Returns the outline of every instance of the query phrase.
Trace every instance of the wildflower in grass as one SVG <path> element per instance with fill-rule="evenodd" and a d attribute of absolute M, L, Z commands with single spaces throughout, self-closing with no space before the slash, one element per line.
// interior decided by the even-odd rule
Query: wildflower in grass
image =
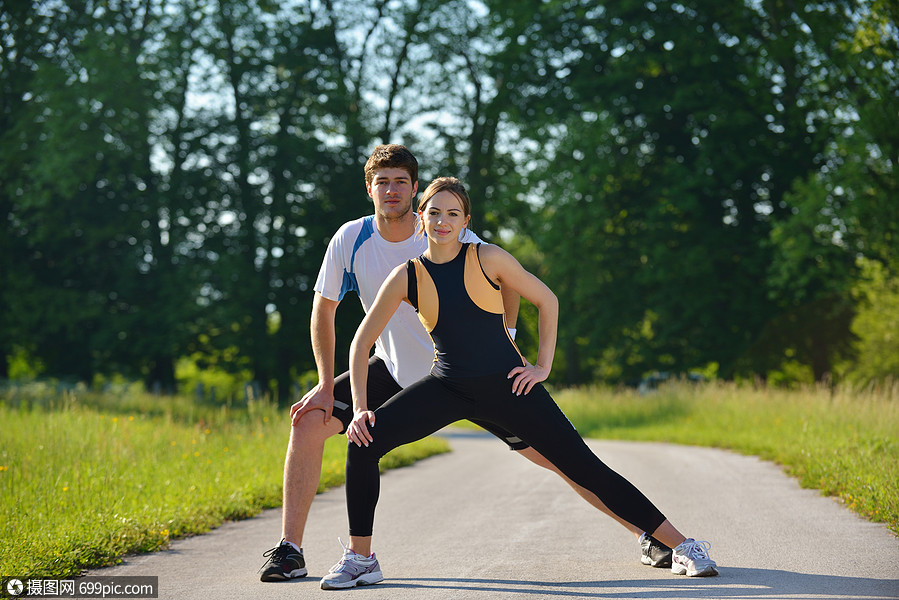
<path fill-rule="evenodd" d="M 10 468 L 9 467 L 4 465 L 0 465 L 0 472 L 6 471 Z M 226 450 L 227 452 L 227 447 Z"/>

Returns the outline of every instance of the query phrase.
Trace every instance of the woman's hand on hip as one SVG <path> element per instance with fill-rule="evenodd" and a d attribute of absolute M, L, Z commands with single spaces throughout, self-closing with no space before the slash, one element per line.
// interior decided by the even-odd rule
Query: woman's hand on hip
<path fill-rule="evenodd" d="M 550 371 L 549 369 L 536 365 L 532 365 L 526 361 L 526 366 L 516 367 L 511 370 L 508 375 L 508 379 L 513 379 L 512 386 L 512 392 L 517 395 L 526 394 L 530 392 L 534 385 L 547 379 Z"/>

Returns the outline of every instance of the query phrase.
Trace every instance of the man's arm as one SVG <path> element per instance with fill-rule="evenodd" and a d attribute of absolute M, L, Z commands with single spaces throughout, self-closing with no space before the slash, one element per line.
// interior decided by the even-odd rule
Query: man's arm
<path fill-rule="evenodd" d="M 339 301 L 329 300 L 316 291 L 314 298 L 311 319 L 311 342 L 320 383 L 333 390 L 334 376 L 334 364 L 336 340 L 336 312 Z"/>
<path fill-rule="evenodd" d="M 323 297 L 320 293 L 316 292 L 314 298 L 310 326 L 312 347 L 319 380 L 318 384 L 305 394 L 301 400 L 292 406 L 290 412 L 292 422 L 295 426 L 303 414 L 312 410 L 319 409 L 324 412 L 324 423 L 328 423 L 332 416 L 333 405 L 334 371 L 336 336 L 335 318 L 339 301 L 331 300 Z"/>

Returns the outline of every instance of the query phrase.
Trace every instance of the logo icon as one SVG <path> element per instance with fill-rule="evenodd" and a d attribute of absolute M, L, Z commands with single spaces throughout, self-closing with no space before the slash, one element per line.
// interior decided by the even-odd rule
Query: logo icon
<path fill-rule="evenodd" d="M 12 579 L 7 582 L 7 592 L 12 596 L 18 596 L 23 593 L 24 589 L 24 585 L 22 581 L 18 579 Z"/>

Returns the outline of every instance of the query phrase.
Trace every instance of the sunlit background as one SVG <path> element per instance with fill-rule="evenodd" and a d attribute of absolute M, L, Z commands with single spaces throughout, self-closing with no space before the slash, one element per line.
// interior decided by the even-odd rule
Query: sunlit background
<path fill-rule="evenodd" d="M 329 238 L 341 223 L 371 212 L 361 168 L 376 143 L 404 143 L 420 158 L 422 187 L 435 175 L 457 175 L 468 184 L 474 204 L 473 228 L 484 238 L 503 245 L 551 286 L 561 301 L 559 347 L 551 383 L 565 385 L 595 382 L 636 385 L 664 377 L 760 379 L 779 385 L 825 381 L 871 382 L 899 375 L 899 64 L 899 8 L 887 0 L 762 1 L 406 0 L 195 0 L 47 1 L 5 0 L 0 9 L 0 378 L 14 383 L 37 378 L 97 386 L 141 380 L 149 390 L 224 397 L 251 389 L 287 401 L 315 377 L 308 330 L 314 282 Z M 338 349 L 347 347 L 361 313 L 354 298 L 340 310 Z M 518 338 L 525 352 L 533 352 L 536 327 L 533 307 L 524 306 Z"/>

